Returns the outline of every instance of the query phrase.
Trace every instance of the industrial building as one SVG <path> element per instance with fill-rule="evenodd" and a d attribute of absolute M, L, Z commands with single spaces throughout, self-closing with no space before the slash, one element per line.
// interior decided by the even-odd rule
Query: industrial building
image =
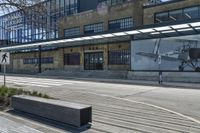
<path fill-rule="evenodd" d="M 152 3 L 147 0 L 59 0 L 51 0 L 44 3 L 47 8 L 46 14 L 38 18 L 46 21 L 38 26 L 30 22 L 33 18 L 21 15 L 24 19 L 10 21 L 10 23 L 6 23 L 9 16 L 16 15 L 20 16 L 17 11 L 0 17 L 0 25 L 7 28 L 10 27 L 17 29 L 13 31 L 7 31 L 1 28 L 0 31 L 0 40 L 9 42 L 2 46 L 1 50 L 7 50 L 12 52 L 11 57 L 12 61 L 8 68 L 9 72 L 24 73 L 34 73 L 43 72 L 47 70 L 64 70 L 68 71 L 81 70 L 130 71 L 170 71 L 174 72 L 179 71 L 185 71 L 189 72 L 198 71 L 198 56 L 193 60 L 179 58 L 181 54 L 187 55 L 183 52 L 177 55 L 177 52 L 188 50 L 192 48 L 198 50 L 199 46 L 199 41 L 198 43 L 200 28 L 200 0 L 176 0 L 163 2 L 161 1 Z M 162 64 L 158 62 L 162 57 Z M 170 43 L 175 45 L 171 46 L 166 45 Z"/>

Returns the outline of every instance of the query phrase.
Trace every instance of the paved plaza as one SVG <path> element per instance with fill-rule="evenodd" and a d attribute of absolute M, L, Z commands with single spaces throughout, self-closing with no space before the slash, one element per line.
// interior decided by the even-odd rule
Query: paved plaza
<path fill-rule="evenodd" d="M 146 133 L 165 132 L 169 133 L 184 132 L 189 132 L 200 133 L 200 107 L 199 103 L 200 99 L 200 90 L 196 87 L 196 89 L 178 87 L 145 85 L 140 85 L 116 83 L 110 83 L 90 81 L 70 79 L 56 79 L 33 77 L 35 76 L 24 77 L 15 75 L 17 76 L 7 76 L 7 86 L 22 88 L 29 90 L 35 90 L 44 93 L 61 100 L 92 105 L 93 109 L 93 120 L 91 128 L 77 129 L 67 126 L 60 126 L 49 123 L 51 122 L 39 121 L 36 119 L 16 113 L 4 112 L 0 113 L 0 132 L 5 133 L 9 132 L 14 133 L 18 132 L 23 133 L 27 132 L 32 133 L 49 132 L 47 133 L 70 132 L 79 132 L 96 133 L 100 132 L 111 133 L 132 133 L 141 132 Z M 0 81 L 3 81 L 3 77 L 0 75 Z"/>

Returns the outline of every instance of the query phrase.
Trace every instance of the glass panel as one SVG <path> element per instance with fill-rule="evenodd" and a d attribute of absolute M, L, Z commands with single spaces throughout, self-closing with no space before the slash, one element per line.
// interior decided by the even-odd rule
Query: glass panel
<path fill-rule="evenodd" d="M 123 0 L 99 0 L 99 2 L 104 2 L 109 5 L 115 5 L 123 2 Z"/>
<path fill-rule="evenodd" d="M 27 58 L 23 59 L 23 64 L 38 64 L 39 60 L 39 58 Z M 41 63 L 44 64 L 53 64 L 54 62 L 54 58 L 52 57 L 43 57 L 45 58 L 41 58 Z"/>
<path fill-rule="evenodd" d="M 99 23 L 97 24 L 85 25 L 84 28 L 84 32 L 85 34 L 96 33 L 104 31 L 103 30 L 103 23 Z"/>
<path fill-rule="evenodd" d="M 70 54 L 65 54 L 64 57 L 64 65 L 80 65 L 80 54 L 78 53 L 72 53 Z"/>
<path fill-rule="evenodd" d="M 27 11 L 27 13 L 25 17 L 22 13 L 16 12 L 14 12 L 8 15 L 0 17 L 0 26 L 10 30 L 9 31 L 2 29 L 0 29 L 0 39 L 3 40 L 8 40 L 8 42 L 12 43 L 29 42 L 39 40 L 43 40 L 53 38 L 57 38 L 58 36 L 57 32 L 58 30 L 58 20 L 61 16 L 68 15 L 70 14 L 70 10 L 71 10 L 71 14 L 73 13 L 77 13 L 78 7 L 77 0 L 50 0 L 41 4 L 41 7 L 44 6 L 44 9 L 43 13 L 45 14 L 39 14 L 33 10 L 31 10 L 36 8 L 36 6 Z M 71 1 L 71 5 L 70 7 L 70 2 L 68 1 Z"/>
<path fill-rule="evenodd" d="M 130 64 L 130 50 L 117 50 L 115 51 L 109 51 L 109 64 L 114 65 L 126 65 Z"/>
<path fill-rule="evenodd" d="M 55 7 L 56 5 L 56 10 L 59 10 L 60 8 L 60 0 L 56 0 L 56 4 Z"/>
<path fill-rule="evenodd" d="M 68 15 L 70 14 L 70 1 L 69 0 L 65 0 L 65 14 Z"/>
<path fill-rule="evenodd" d="M 191 7 L 193 8 L 188 8 L 184 9 L 184 16 L 186 19 L 190 19 L 199 17 L 199 8 L 197 7 Z"/>
<path fill-rule="evenodd" d="M 65 37 L 71 37 L 80 35 L 80 27 L 76 27 L 76 28 L 65 29 L 64 31 L 65 35 Z"/>
<path fill-rule="evenodd" d="M 169 20 L 168 12 L 164 12 L 166 13 L 162 13 L 156 14 L 156 18 L 155 19 L 156 23 L 159 23 L 164 22 Z"/>
<path fill-rule="evenodd" d="M 103 53 L 101 52 L 97 52 L 99 53 L 86 53 L 84 59 L 85 63 L 84 61 L 84 66 L 85 68 L 83 69 L 88 70 L 102 70 L 103 68 Z"/>
<path fill-rule="evenodd" d="M 133 19 L 134 18 L 125 18 L 121 19 L 109 21 L 109 30 L 114 30 L 121 29 L 132 28 L 134 24 Z"/>
<path fill-rule="evenodd" d="M 183 11 L 181 10 L 176 10 L 174 11 L 170 11 L 169 14 L 169 19 L 173 21 L 182 20 L 183 18 Z"/>

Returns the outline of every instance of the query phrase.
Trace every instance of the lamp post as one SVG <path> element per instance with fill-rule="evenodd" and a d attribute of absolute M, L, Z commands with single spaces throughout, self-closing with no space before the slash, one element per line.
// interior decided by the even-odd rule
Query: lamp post
<path fill-rule="evenodd" d="M 39 51 L 38 55 L 39 53 L 38 60 L 38 73 L 41 73 L 42 72 L 41 67 L 42 62 L 41 61 L 41 45 L 38 46 Z"/>
<path fill-rule="evenodd" d="M 159 71 L 159 79 L 158 83 L 161 85 L 163 81 L 162 78 L 162 74 L 161 67 L 162 59 L 161 55 L 158 55 L 158 59 Z"/>

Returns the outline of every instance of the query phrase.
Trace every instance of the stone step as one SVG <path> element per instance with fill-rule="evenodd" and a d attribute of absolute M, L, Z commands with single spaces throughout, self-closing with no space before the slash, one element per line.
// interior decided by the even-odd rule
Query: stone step
<path fill-rule="evenodd" d="M 159 76 L 158 72 L 144 72 L 126 71 L 121 71 L 99 70 L 81 70 L 73 71 L 55 70 L 48 70 L 40 74 L 37 75 L 40 76 L 54 76 L 68 78 L 86 78 L 113 79 L 126 79 L 133 80 L 152 81 L 158 81 L 159 77 Z M 198 72 L 163 72 L 162 75 L 163 82 L 176 82 L 195 83 L 200 83 L 200 73 Z"/>
<path fill-rule="evenodd" d="M 105 78 L 110 79 L 108 78 L 113 79 L 111 78 L 118 79 L 126 79 L 127 75 L 127 71 L 65 71 L 59 70 L 61 71 L 57 70 L 49 70 L 47 71 L 46 71 L 40 74 L 37 75 L 42 76 L 58 76 L 71 77 L 88 78 Z"/>

